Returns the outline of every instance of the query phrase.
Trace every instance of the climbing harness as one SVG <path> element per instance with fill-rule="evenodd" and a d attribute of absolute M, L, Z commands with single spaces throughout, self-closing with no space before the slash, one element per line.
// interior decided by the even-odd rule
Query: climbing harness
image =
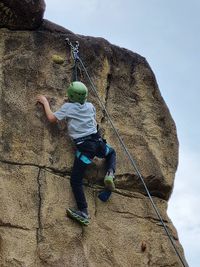
<path fill-rule="evenodd" d="M 158 209 L 156 206 L 143 178 L 134 160 L 117 130 L 113 123 L 112 119 L 107 110 L 107 109 L 100 99 L 98 92 L 90 76 L 82 60 L 79 55 L 79 43 L 77 40 L 75 46 L 70 42 L 69 38 L 65 39 L 68 45 L 70 46 L 74 62 L 76 75 L 77 77 L 77 71 L 76 67 L 78 64 L 82 68 L 86 75 L 91 85 L 91 87 L 96 96 L 103 111 L 107 117 L 120 143 L 128 157 L 133 167 L 141 181 L 149 198 L 153 208 L 156 214 L 164 228 L 165 231 L 174 249 L 176 254 L 184 267 L 186 267 L 185 263 L 180 254 L 178 250 L 168 229 L 162 218 Z"/>

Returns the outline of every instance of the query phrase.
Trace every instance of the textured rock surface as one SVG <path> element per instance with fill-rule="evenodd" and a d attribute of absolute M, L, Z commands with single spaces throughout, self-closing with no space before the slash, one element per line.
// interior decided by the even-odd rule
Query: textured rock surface
<path fill-rule="evenodd" d="M 19 30 L 26 29 L 34 29 L 38 27 L 39 27 L 42 22 L 44 12 L 45 8 L 45 4 L 44 0 L 0 0 L 0 27 L 5 27 L 13 30 L 15 29 Z"/>
<path fill-rule="evenodd" d="M 85 188 L 91 215 L 91 223 L 89 227 L 83 228 L 65 217 L 65 208 L 74 204 L 69 182 L 69 177 L 72 165 L 74 147 L 65 133 L 64 125 L 52 126 L 47 121 L 41 106 L 36 104 L 36 95 L 40 93 L 48 95 L 51 102 L 52 109 L 56 110 L 63 102 L 66 87 L 71 79 L 72 59 L 64 41 L 66 37 L 80 42 L 80 52 L 90 74 L 98 89 L 99 94 L 113 119 L 115 125 L 133 156 L 150 190 L 166 224 L 176 243 L 180 253 L 184 257 L 183 251 L 178 239 L 176 231 L 167 215 L 167 201 L 173 188 L 174 176 L 176 171 L 178 158 L 178 144 L 175 125 L 161 96 L 153 73 L 144 58 L 130 51 L 112 45 L 103 39 L 75 35 L 71 32 L 45 21 L 37 31 L 10 31 L 6 29 L 0 29 L 0 192 L 0 256 L 1 266 L 24 266 L 29 267 L 42 266 L 92 266 L 151 266 L 155 267 L 174 266 L 181 266 L 168 238 L 154 212 L 138 178 L 123 152 L 118 141 L 91 90 L 90 97 L 97 109 L 97 119 L 107 140 L 117 150 L 117 188 L 109 202 L 101 203 L 97 196 L 104 173 L 103 162 L 96 160 L 88 171 Z M 64 65 L 57 65 L 50 60 L 54 53 L 66 58 Z M 87 84 L 84 73 L 81 73 L 82 80 Z"/>

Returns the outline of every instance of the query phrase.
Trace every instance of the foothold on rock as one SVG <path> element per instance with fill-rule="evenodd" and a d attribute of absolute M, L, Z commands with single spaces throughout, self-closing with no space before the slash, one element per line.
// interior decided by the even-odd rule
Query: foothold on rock
<path fill-rule="evenodd" d="M 64 62 L 64 58 L 58 55 L 53 55 L 52 58 L 53 62 L 57 64 L 63 64 Z"/>
<path fill-rule="evenodd" d="M 141 251 L 144 252 L 146 250 L 147 246 L 146 242 L 144 241 L 142 241 L 141 246 Z"/>

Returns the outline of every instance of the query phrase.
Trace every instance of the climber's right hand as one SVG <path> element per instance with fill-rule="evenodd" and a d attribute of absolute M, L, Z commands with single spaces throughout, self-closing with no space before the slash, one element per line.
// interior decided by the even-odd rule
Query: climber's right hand
<path fill-rule="evenodd" d="M 37 98 L 37 102 L 42 103 L 40 104 L 46 105 L 44 104 L 49 102 L 48 101 L 46 97 L 47 96 L 42 95 L 38 95 Z"/>

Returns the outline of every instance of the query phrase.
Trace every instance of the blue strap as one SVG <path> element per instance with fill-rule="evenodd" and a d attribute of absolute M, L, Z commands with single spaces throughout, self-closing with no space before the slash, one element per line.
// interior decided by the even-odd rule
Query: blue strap
<path fill-rule="evenodd" d="M 82 154 L 81 153 L 78 149 L 76 152 L 76 157 L 80 159 L 80 160 L 86 164 L 91 164 L 92 162 L 88 157 Z"/>
<path fill-rule="evenodd" d="M 106 154 L 105 152 L 106 156 L 111 152 L 111 148 L 107 143 L 106 145 Z"/>

